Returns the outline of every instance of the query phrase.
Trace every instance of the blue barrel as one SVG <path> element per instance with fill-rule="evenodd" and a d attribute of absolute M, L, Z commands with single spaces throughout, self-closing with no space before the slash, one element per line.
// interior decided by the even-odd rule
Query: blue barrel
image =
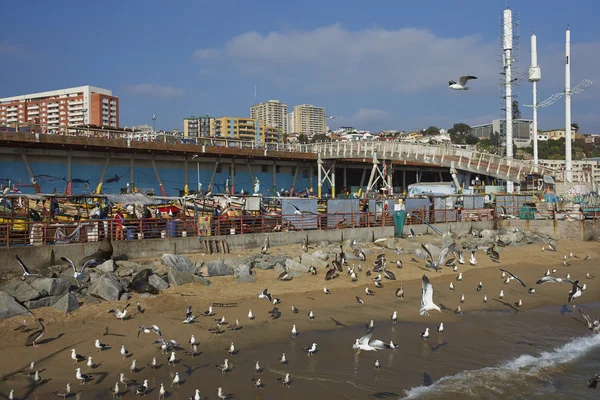
<path fill-rule="evenodd" d="M 124 228 L 126 231 L 126 239 L 129 240 L 134 240 L 134 233 L 133 229 L 125 228 Z"/>
<path fill-rule="evenodd" d="M 171 220 L 167 222 L 167 237 L 173 238 L 177 237 L 177 220 Z"/>

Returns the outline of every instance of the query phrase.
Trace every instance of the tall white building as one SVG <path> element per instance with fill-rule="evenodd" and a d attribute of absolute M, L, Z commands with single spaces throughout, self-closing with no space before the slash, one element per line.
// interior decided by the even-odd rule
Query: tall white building
<path fill-rule="evenodd" d="M 319 107 L 309 104 L 302 104 L 294 107 L 293 114 L 293 133 L 303 133 L 308 135 L 321 134 L 327 134 L 326 119 L 326 109 L 323 107 Z"/>
<path fill-rule="evenodd" d="M 276 127 L 281 129 L 281 131 L 284 135 L 288 133 L 288 124 L 287 119 L 288 115 L 287 110 L 287 104 L 282 103 L 278 100 L 269 100 L 266 102 L 260 103 L 252 106 L 250 110 L 251 118 L 258 120 L 263 120 L 268 127 Z"/>
<path fill-rule="evenodd" d="M 288 131 L 291 135 L 291 133 L 296 133 L 295 130 L 295 122 L 294 113 L 293 111 L 289 113 L 288 113 L 287 117 L 288 125 Z"/>

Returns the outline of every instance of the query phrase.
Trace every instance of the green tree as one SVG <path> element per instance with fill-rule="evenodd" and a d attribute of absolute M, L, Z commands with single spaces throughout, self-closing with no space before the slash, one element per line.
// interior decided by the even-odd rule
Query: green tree
<path fill-rule="evenodd" d="M 466 143 L 466 138 L 468 134 L 470 136 L 471 128 L 468 124 L 462 123 L 455 123 L 452 128 L 448 129 L 448 133 L 451 139 L 452 143 L 462 144 Z"/>
<path fill-rule="evenodd" d="M 490 135 L 490 139 L 489 139 L 491 146 L 494 146 L 499 147 L 500 145 L 500 137 L 499 133 L 494 131 Z"/>
<path fill-rule="evenodd" d="M 439 135 L 440 131 L 439 127 L 431 126 L 430 127 L 426 129 L 423 131 L 423 135 L 428 135 L 426 136 L 433 135 Z"/>
<path fill-rule="evenodd" d="M 299 143 L 302 144 L 307 144 L 309 141 L 307 135 L 303 133 L 300 133 L 297 138 Z"/>
<path fill-rule="evenodd" d="M 312 137 L 311 142 L 312 143 L 327 141 L 329 141 L 329 139 L 327 136 L 327 135 L 320 133 L 322 134 L 316 134 Z"/>
<path fill-rule="evenodd" d="M 519 104 L 517 100 L 513 100 L 512 103 L 512 119 L 521 119 L 521 112 L 519 106 Z"/>
<path fill-rule="evenodd" d="M 465 136 L 465 143 L 470 145 L 474 145 L 478 143 L 479 139 L 475 136 L 469 133 L 469 134 Z"/>

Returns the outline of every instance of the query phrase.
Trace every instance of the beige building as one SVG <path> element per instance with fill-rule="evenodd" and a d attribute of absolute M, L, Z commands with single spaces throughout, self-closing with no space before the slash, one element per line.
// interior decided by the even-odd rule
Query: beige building
<path fill-rule="evenodd" d="M 251 118 L 229 117 L 222 117 L 214 119 L 212 132 L 212 136 L 216 137 L 236 139 L 248 141 L 254 141 L 257 143 L 280 143 L 283 139 L 283 134 L 281 128 L 266 126 L 265 121 Z"/>
<path fill-rule="evenodd" d="M 600 168 L 596 159 L 592 159 L 588 160 L 572 160 L 572 173 L 574 182 L 586 183 L 592 182 L 592 177 L 595 182 L 600 182 Z M 565 171 L 565 160 L 556 160 L 540 159 L 538 163 L 542 166 L 552 168 L 561 171 Z"/>
<path fill-rule="evenodd" d="M 540 131 L 540 134 L 547 135 L 549 140 L 557 140 L 561 138 L 566 138 L 566 131 L 563 127 L 559 129 L 555 129 L 551 130 Z M 575 136 L 576 136 L 573 130 L 572 129 L 572 134 L 571 139 L 575 141 Z"/>
<path fill-rule="evenodd" d="M 288 118 L 293 121 L 293 132 L 289 133 L 303 133 L 307 135 L 322 134 L 327 134 L 326 117 L 326 109 L 323 107 L 318 107 L 309 104 L 295 105 L 292 115 Z"/>
<path fill-rule="evenodd" d="M 287 110 L 287 105 L 277 100 L 269 100 L 269 101 L 257 104 L 251 107 L 250 112 L 251 118 L 264 121 L 266 126 L 280 128 L 284 136 L 288 133 Z"/>
<path fill-rule="evenodd" d="M 214 118 L 210 116 L 206 115 L 205 116 L 195 117 L 195 116 L 184 118 L 184 137 L 187 138 L 208 137 L 213 135 L 212 131 L 214 123 Z"/>

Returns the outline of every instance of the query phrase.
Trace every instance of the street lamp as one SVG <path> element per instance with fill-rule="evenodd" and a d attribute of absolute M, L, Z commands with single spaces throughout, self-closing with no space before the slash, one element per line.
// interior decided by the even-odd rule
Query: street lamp
<path fill-rule="evenodd" d="M 152 118 L 153 124 L 153 132 L 156 132 L 155 125 L 156 121 L 157 117 L 156 119 L 156 114 L 154 114 Z"/>
<path fill-rule="evenodd" d="M 83 123 L 86 124 L 86 118 L 87 108 L 84 108 L 81 110 L 83 114 Z M 87 135 L 89 138 L 89 124 L 87 124 Z"/>

